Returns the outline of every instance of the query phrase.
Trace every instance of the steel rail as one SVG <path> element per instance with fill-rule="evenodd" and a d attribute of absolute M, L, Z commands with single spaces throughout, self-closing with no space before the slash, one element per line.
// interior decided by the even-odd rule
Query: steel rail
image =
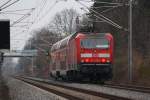
<path fill-rule="evenodd" d="M 15 78 L 18 79 L 22 81 L 35 86 L 39 88 L 47 91 L 55 94 L 61 96 L 65 98 L 68 98 L 70 100 L 84 100 L 70 95 L 68 95 L 66 94 L 58 91 L 54 89 L 51 89 L 45 86 L 40 84 L 37 82 L 25 79 Z"/>
<path fill-rule="evenodd" d="M 42 82 L 42 84 L 55 86 L 61 88 L 62 88 L 73 91 L 80 93 L 81 93 L 92 96 L 106 99 L 115 100 L 133 100 L 128 98 L 116 96 L 108 94 L 98 92 L 84 89 L 73 87 L 69 86 L 56 83 L 48 82 L 45 81 L 28 78 L 22 77 L 24 78 L 16 78 L 18 79 L 28 83 L 36 86 L 41 88 L 45 90 L 49 90 L 43 85 L 42 86 L 40 85 Z M 81 100 L 79 99 L 85 100 L 85 99 L 77 97 L 80 98 L 75 100 Z M 40 83 L 40 84 L 36 84 L 39 83 Z M 68 95 L 67 92 L 66 94 Z M 69 99 L 72 100 L 74 99 Z M 53 91 L 55 91 L 54 89 Z M 36 82 L 38 83 L 35 83 Z"/>
<path fill-rule="evenodd" d="M 109 87 L 114 88 L 127 90 L 139 92 L 146 93 L 150 93 L 150 87 L 136 86 L 123 84 L 115 84 L 107 83 L 103 86 L 105 87 Z"/>

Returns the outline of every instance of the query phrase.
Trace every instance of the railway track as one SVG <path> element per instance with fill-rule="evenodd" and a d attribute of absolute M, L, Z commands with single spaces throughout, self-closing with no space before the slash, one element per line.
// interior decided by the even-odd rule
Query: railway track
<path fill-rule="evenodd" d="M 131 100 L 131 99 L 123 97 L 116 96 L 108 94 L 98 92 L 85 89 L 78 88 L 69 86 L 63 85 L 56 83 L 52 82 L 48 82 L 44 81 L 31 78 L 19 77 L 14 77 L 17 79 L 23 81 L 27 83 L 35 86 L 42 89 L 55 94 L 70 100 Z"/>
<path fill-rule="evenodd" d="M 150 93 L 150 87 L 136 86 L 132 85 L 120 84 L 116 84 L 108 83 L 103 86 L 108 87 L 114 88 L 127 90 L 139 92 L 146 93 Z"/>

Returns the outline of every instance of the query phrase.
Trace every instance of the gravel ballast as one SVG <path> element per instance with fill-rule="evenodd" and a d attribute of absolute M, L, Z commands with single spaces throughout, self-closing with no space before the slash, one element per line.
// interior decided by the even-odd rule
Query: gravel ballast
<path fill-rule="evenodd" d="M 99 85 L 85 84 L 71 83 L 73 84 L 67 84 L 74 87 L 86 89 L 95 91 L 104 93 L 114 95 L 123 97 L 127 97 L 134 100 L 150 100 L 150 94 L 146 93 L 137 92 L 128 90 L 118 89 L 107 87 L 101 86 Z"/>
<path fill-rule="evenodd" d="M 10 78 L 6 79 L 10 81 L 7 82 L 8 88 L 9 86 L 9 91 L 11 99 L 12 100 L 66 100 L 66 99 L 56 95 L 40 89 L 34 86 L 28 84 L 16 79 Z M 127 97 L 131 99 L 138 100 L 150 100 L 150 94 L 146 93 L 137 92 L 128 90 L 117 89 L 113 88 L 105 87 L 99 85 L 89 84 L 72 83 L 68 83 L 62 82 L 60 83 L 68 86 L 78 87 L 76 88 L 81 88 L 85 89 L 92 90 L 99 92 L 105 93 L 113 95 L 115 95 L 123 97 Z"/>
<path fill-rule="evenodd" d="M 48 92 L 44 90 L 38 88 L 34 86 L 28 84 L 16 79 L 10 78 L 5 79 L 7 80 L 7 84 L 9 88 L 9 93 L 11 100 L 66 100 L 66 99 L 56 95 Z"/>
<path fill-rule="evenodd" d="M 145 93 L 133 91 L 129 90 L 119 89 L 108 87 L 106 87 L 102 85 L 91 84 L 87 84 L 81 83 L 83 84 L 79 83 L 71 83 L 59 81 L 49 80 L 45 79 L 33 78 L 34 79 L 48 82 L 57 83 L 63 85 L 74 87 L 84 89 L 95 91 L 108 94 L 122 97 L 129 98 L 135 100 L 150 100 L 150 95 L 149 93 Z"/>

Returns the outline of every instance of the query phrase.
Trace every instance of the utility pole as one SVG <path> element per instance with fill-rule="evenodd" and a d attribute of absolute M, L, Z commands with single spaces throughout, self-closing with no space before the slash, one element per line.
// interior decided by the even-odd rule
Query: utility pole
<path fill-rule="evenodd" d="M 133 7 L 132 2 L 133 4 L 133 0 L 130 0 L 129 3 L 129 31 L 128 40 L 129 38 L 128 45 L 128 50 L 129 56 L 128 54 L 129 60 L 128 58 L 129 61 L 128 62 L 129 66 L 128 64 L 129 68 L 128 69 L 129 75 L 129 81 L 132 82 L 133 75 L 132 77 L 133 73 L 132 75 L 133 69 L 133 61 L 132 48 L 132 12 L 133 8 L 132 10 Z"/>
<path fill-rule="evenodd" d="M 2 57 L 4 57 L 4 53 L 2 52 L 0 52 L 0 78 L 2 76 L 2 72 L 1 69 L 4 58 Z"/>
<path fill-rule="evenodd" d="M 34 65 L 34 58 L 32 56 L 32 60 L 31 64 L 32 62 L 31 74 L 32 75 L 33 75 L 33 71 Z"/>

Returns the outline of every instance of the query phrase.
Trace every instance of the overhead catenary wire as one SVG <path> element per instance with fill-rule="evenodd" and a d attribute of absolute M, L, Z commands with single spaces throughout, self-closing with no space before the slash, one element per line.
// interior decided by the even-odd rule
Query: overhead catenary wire
<path fill-rule="evenodd" d="M 36 10 L 34 13 L 34 15 L 36 15 L 33 21 L 33 24 L 38 20 L 40 15 L 43 11 L 43 10 L 45 7 L 47 0 L 43 0 L 38 4 L 37 4 L 36 8 L 35 6 Z M 33 15 L 33 14 L 32 13 L 32 15 Z"/>
<path fill-rule="evenodd" d="M 107 2 L 97 1 L 96 3 L 108 4 L 113 5 L 122 5 L 124 3 L 115 3 Z M 88 2 L 92 2 L 95 3 L 91 0 L 87 1 L 88 0 L 75 0 L 78 1 Z"/>
<path fill-rule="evenodd" d="M 43 0 L 39 3 L 41 4 L 35 8 L 37 8 L 37 12 L 35 20 L 36 19 L 37 20 L 42 12 L 43 12 L 43 10 L 45 7 L 47 0 Z M 33 22 L 34 22 L 34 21 L 33 20 Z"/>
<path fill-rule="evenodd" d="M 5 9 L 18 2 L 19 1 L 21 0 L 17 0 L 13 2 L 12 3 L 1 8 L 1 10 Z"/>
<path fill-rule="evenodd" d="M 48 41 L 44 40 L 43 41 L 48 43 L 46 44 L 50 44 Z M 50 8 L 49 10 L 52 9 L 55 4 L 51 7 Z M 34 23 L 33 21 L 32 26 Z M 19 34 L 14 34 L 17 35 Z M 50 45 L 48 45 L 48 46 L 49 46 Z"/>
<path fill-rule="evenodd" d="M 114 9 L 118 7 L 121 7 L 119 6 L 114 6 L 114 7 L 107 9 L 99 13 L 105 13 Z"/>
<path fill-rule="evenodd" d="M 44 12 L 46 13 L 41 13 L 41 9 L 43 12 L 42 8 L 43 9 L 45 8 L 45 4 L 47 4 L 49 3 L 45 3 L 48 1 L 46 0 L 42 0 L 42 1 L 44 4 L 42 4 L 42 7 L 40 5 L 40 9 L 38 5 L 37 8 L 35 6 L 36 11 L 36 13 L 34 9 L 34 12 L 31 14 L 30 12 L 30 19 L 28 21 L 24 20 L 27 22 L 30 21 L 28 22 L 33 22 L 29 24 L 29 26 L 28 30 L 29 32 L 29 28 L 32 27 L 33 24 L 35 24 L 35 22 L 39 22 L 42 18 L 43 20 L 43 16 L 44 17 L 51 11 L 54 6 L 55 8 L 55 4 L 56 5 L 58 1 L 55 1 L 53 5 L 49 7 L 50 8 L 46 11 Z M 21 16 L 23 17 L 19 19 L 10 25 L 15 25 L 21 22 L 28 17 L 29 16 Z M 20 33 L 24 33 L 25 31 L 26 30 L 23 31 L 18 33 L 12 36 L 14 37 L 15 37 L 15 36 L 20 34 L 21 35 Z M 36 18 L 31 19 L 31 16 L 34 17 Z M 47 42 L 45 40 L 42 42 Z M 37 16 L 34 15 L 38 14 L 37 15 Z M 37 17 L 41 16 L 40 17 L 40 18 Z M 49 44 L 48 41 L 47 44 Z M 18 11 L 20 10 L 15 10 Z M 43 15 L 40 15 L 41 14 Z"/>
<path fill-rule="evenodd" d="M 87 21 L 96 22 L 107 22 L 100 17 L 96 15 L 93 15 L 97 18 L 101 20 L 99 21 L 95 21 L 89 20 Z M 82 8 L 82 10 L 84 10 L 85 12 L 89 12 L 88 11 Z M 79 23 L 79 25 L 80 25 L 80 24 Z"/>
<path fill-rule="evenodd" d="M 14 13 L 4 12 L 0 12 L 0 14 L 7 14 L 20 15 L 28 15 L 26 14 L 18 13 Z"/>
<path fill-rule="evenodd" d="M 16 24 L 28 17 L 28 15 L 25 15 L 23 16 L 16 21 L 11 24 L 10 27 L 11 27 Z"/>
<path fill-rule="evenodd" d="M 4 4 L 0 6 L 0 11 L 1 9 L 1 8 L 8 4 L 8 3 L 12 1 L 13 0 L 8 0 L 8 1 L 4 3 Z"/>
<path fill-rule="evenodd" d="M 26 19 L 28 16 L 25 17 L 24 15 L 22 18 L 18 19 L 19 20 L 14 22 L 11 26 L 14 24 L 17 24 L 20 23 L 22 20 Z M 41 21 L 41 18 L 43 18 L 45 16 L 45 14 L 49 13 L 49 12 L 55 5 L 59 1 L 56 2 L 49 8 L 49 10 L 40 18 Z M 30 23 L 31 24 L 31 26 L 36 22 L 38 21 L 38 18 L 37 18 L 39 16 L 39 14 L 41 14 L 40 12 L 37 13 L 38 15 L 36 18 L 34 18 L 34 21 L 32 21 L 32 23 Z M 42 0 L 42 2 L 40 4 L 44 5 L 45 6 L 47 0 Z M 39 7 L 39 6 L 36 6 L 34 9 L 38 9 L 36 7 Z M 44 4 L 42 4 L 42 2 L 44 2 L 45 1 L 45 3 Z M 41 9 L 41 8 L 40 8 Z M 31 21 L 30 22 L 31 22 Z M 23 32 L 23 31 L 22 32 Z"/>
<path fill-rule="evenodd" d="M 20 22 L 25 19 L 31 15 L 31 12 L 35 9 L 32 10 L 25 15 L 20 18 L 16 21 L 11 24 L 10 26 L 12 26 Z"/>
<path fill-rule="evenodd" d="M 39 6 L 38 4 L 37 6 L 29 9 L 26 9 L 14 10 L 14 12 L 17 11 L 27 11 L 25 10 L 33 11 L 30 13 L 30 14 L 29 13 L 26 14 L 28 14 L 30 15 L 28 15 L 25 15 L 20 18 L 16 21 L 15 20 L 11 26 L 12 27 L 14 23 L 14 25 L 17 24 L 24 23 L 22 21 L 29 17 L 30 16 L 31 16 L 31 14 L 32 13 L 33 13 L 34 10 L 35 11 Z M 23 35 L 19 33 L 24 33 L 25 31 L 26 30 L 21 30 L 23 31 L 16 33 L 18 34 L 16 34 L 11 37 L 15 37 L 20 34 L 21 35 Z M 26 20 L 26 23 L 33 24 L 33 21 L 31 22 L 32 21 L 28 22 Z M 8 11 L 9 12 L 13 12 L 13 10 L 9 10 L 11 11 Z M 38 3 L 41 4 L 41 3 L 42 2 Z M 29 25 L 28 26 L 29 28 Z M 7 11 L 6 11 L 6 12 L 7 12 Z"/>
<path fill-rule="evenodd" d="M 37 20 L 38 22 L 38 15 L 34 20 L 32 24 L 30 25 L 33 25 Z M 54 6 L 50 7 L 52 10 L 53 7 Z M 42 18 L 46 15 L 44 15 L 41 17 Z M 39 12 L 39 14 L 40 14 L 40 13 Z M 46 12 L 46 14 L 47 14 L 47 13 Z M 40 20 L 41 20 L 42 19 L 40 19 Z"/>
<path fill-rule="evenodd" d="M 118 5 L 114 5 L 116 6 L 103 6 L 93 7 L 89 7 L 92 8 L 98 9 L 103 8 L 110 8 L 118 6 Z M 119 6 L 120 6 L 121 5 L 119 5 Z"/>
<path fill-rule="evenodd" d="M 102 18 L 96 15 L 94 15 L 96 18 L 100 19 L 100 22 L 105 22 L 107 21 Z M 108 22 L 107 23 L 111 25 L 113 24 L 109 22 Z M 114 26 L 118 28 L 120 27 Z M 83 10 L 85 10 L 84 8 Z"/>
<path fill-rule="evenodd" d="M 46 17 L 47 14 L 51 12 L 50 11 L 54 8 L 52 7 L 56 7 L 54 6 L 59 2 L 57 1 L 56 1 L 52 4 L 54 5 L 51 5 L 49 9 L 40 17 L 38 21 L 40 21 L 45 17 Z"/>
<path fill-rule="evenodd" d="M 30 15 L 25 15 L 10 25 L 12 27 L 16 24 L 20 23 L 22 20 L 26 19 L 28 16 L 30 16 Z M 22 30 L 22 32 L 19 32 L 14 35 L 10 37 L 16 37 L 16 35 L 19 35 L 20 33 L 23 33 L 24 31 L 28 30 L 26 25 L 26 28 L 25 27 L 23 28 L 24 30 Z M 26 30 L 25 30 L 26 29 Z"/>
<path fill-rule="evenodd" d="M 19 12 L 31 10 L 36 9 L 34 8 L 30 8 L 28 9 L 24 9 L 12 10 L 2 11 L 5 12 Z"/>
<path fill-rule="evenodd" d="M 87 9 L 93 11 L 95 14 L 95 16 L 109 24 L 117 28 L 122 30 L 122 29 L 126 31 L 128 30 L 126 29 L 125 29 L 121 26 L 111 20 L 100 13 L 99 13 L 96 11 L 92 9 L 90 9 L 85 5 L 79 1 L 77 0 L 76 1 L 76 2 L 83 6 Z"/>
<path fill-rule="evenodd" d="M 98 18 L 100 15 L 101 19 L 110 24 L 110 23 L 114 26 L 120 28 L 118 29 L 122 29 L 122 26 L 119 25 L 114 22 L 108 18 L 103 15 L 92 9 L 89 9 L 87 6 L 80 2 L 77 2 L 80 4 L 85 7 L 89 10 L 93 11 L 94 13 L 98 15 Z"/>
<path fill-rule="evenodd" d="M 39 13 L 40 14 L 42 13 L 40 12 L 36 13 L 38 14 L 36 17 L 37 18 L 33 18 L 35 19 L 30 21 L 32 21 L 31 26 L 36 22 L 36 23 L 41 20 L 41 18 L 42 18 L 46 15 L 41 16 L 43 17 L 39 18 Z M 47 0 L 41 0 L 45 3 L 43 4 L 41 5 L 44 6 L 45 6 Z M 42 10 L 41 8 L 38 9 L 41 9 L 42 11 L 43 7 L 42 6 Z M 51 6 L 51 8 L 52 8 L 52 7 Z M 47 13 L 46 12 L 46 14 L 47 14 Z"/>
<path fill-rule="evenodd" d="M 27 18 L 30 14 L 29 13 L 25 14 L 18 13 L 19 12 L 26 11 L 30 10 L 31 11 L 35 9 L 36 8 L 28 8 L 30 9 L 25 9 L 11 10 L 6 10 L 2 11 L 4 10 L 0 11 L 0 12 L 2 15 L 6 14 L 4 15 L 9 14 L 22 15 L 24 15 L 16 21 L 14 21 L 13 25 L 14 23 L 14 25 L 19 23 L 21 21 L 25 19 L 26 16 Z M 23 25 L 19 27 L 20 26 L 13 26 L 11 23 L 10 27 L 13 28 L 22 28 L 23 29 L 22 32 L 18 32 L 17 34 L 13 35 L 11 35 L 11 37 L 14 36 L 15 38 L 15 36 L 20 34 L 20 33 L 24 32 L 27 27 L 27 25 L 24 25 L 23 27 Z M 12 3 L 9 5 L 6 6 L 8 7 L 13 4 L 15 3 L 20 0 L 17 0 L 16 2 Z M 17 13 L 15 13 L 16 11 Z M 6 7 L 5 6 L 5 8 L 6 8 Z M 3 7 L 3 9 L 4 9 L 4 8 Z M 15 32 L 16 32 L 16 31 L 15 30 Z"/>

